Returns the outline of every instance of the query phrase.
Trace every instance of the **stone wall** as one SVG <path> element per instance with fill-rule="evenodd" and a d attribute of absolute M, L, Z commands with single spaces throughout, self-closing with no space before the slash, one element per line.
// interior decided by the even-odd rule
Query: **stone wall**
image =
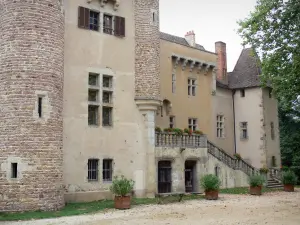
<path fill-rule="evenodd" d="M 61 1 L 55 0 L 34 1 L 30 0 L 1 0 L 0 6 L 0 112 L 0 211 L 49 210 L 55 210 L 61 208 L 64 204 L 63 192 L 62 153 L 62 146 L 63 122 L 62 118 L 63 102 L 64 21 L 61 6 Z M 38 98 L 42 98 L 42 111 L 41 118 L 37 112 Z M 13 164 L 17 166 L 17 173 L 13 175 Z"/>
<path fill-rule="evenodd" d="M 215 174 L 215 167 L 218 167 L 218 176 L 221 181 L 221 187 L 224 188 L 243 187 L 248 186 L 248 175 L 239 170 L 234 170 L 229 167 L 208 153 L 207 148 L 203 148 L 193 149 L 188 148 L 182 149 L 183 148 L 178 148 L 156 147 L 156 167 L 159 161 L 164 160 L 170 160 L 172 163 L 172 192 L 184 192 L 185 188 L 185 175 L 184 177 L 185 161 L 188 160 L 192 160 L 196 162 L 196 192 L 203 192 L 203 190 L 199 184 L 201 176 L 208 174 Z"/>
<path fill-rule="evenodd" d="M 159 69 L 160 49 L 159 16 L 159 0 L 146 0 L 148 1 L 135 0 L 134 3 L 135 7 L 134 11 L 135 17 L 135 52 L 136 56 L 135 61 L 135 79 L 136 99 L 150 99 L 159 100 L 160 96 L 160 79 L 159 75 L 160 67 Z"/>

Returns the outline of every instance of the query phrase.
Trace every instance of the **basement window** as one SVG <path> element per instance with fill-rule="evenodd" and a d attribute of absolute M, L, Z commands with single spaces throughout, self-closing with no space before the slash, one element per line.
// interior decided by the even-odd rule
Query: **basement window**
<path fill-rule="evenodd" d="M 16 163 L 11 163 L 11 178 L 17 178 L 18 170 L 18 164 Z"/>

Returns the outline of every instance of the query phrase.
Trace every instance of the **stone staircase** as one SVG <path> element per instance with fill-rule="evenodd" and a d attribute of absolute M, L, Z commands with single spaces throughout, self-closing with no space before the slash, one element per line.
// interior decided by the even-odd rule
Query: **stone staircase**
<path fill-rule="evenodd" d="M 270 188 L 275 188 L 273 189 L 279 188 L 283 188 L 283 186 L 281 182 L 275 179 L 271 178 L 267 180 L 267 186 L 265 187 Z"/>
<path fill-rule="evenodd" d="M 215 145 L 209 141 L 207 141 L 207 144 L 208 152 L 213 156 L 224 163 L 231 168 L 235 170 L 240 170 L 247 174 L 248 175 L 260 174 L 259 170 L 255 168 L 251 165 L 246 162 L 242 159 L 239 160 L 234 158 L 223 150 Z M 281 173 L 279 169 L 271 168 L 269 174 L 270 175 L 267 181 L 267 183 L 266 187 L 269 188 L 282 188 L 283 186 L 282 182 L 281 181 Z"/>

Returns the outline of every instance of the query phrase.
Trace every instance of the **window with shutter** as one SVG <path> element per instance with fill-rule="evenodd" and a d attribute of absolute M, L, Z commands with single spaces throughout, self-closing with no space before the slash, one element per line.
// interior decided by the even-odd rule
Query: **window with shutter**
<path fill-rule="evenodd" d="M 86 8 L 79 6 L 78 11 L 78 26 L 79 28 L 88 29 L 96 31 L 100 30 L 99 29 L 99 12 L 93 11 L 87 8 Z"/>
<path fill-rule="evenodd" d="M 115 16 L 115 28 L 114 32 L 115 36 L 124 37 L 125 35 L 125 18 L 123 17 Z"/>

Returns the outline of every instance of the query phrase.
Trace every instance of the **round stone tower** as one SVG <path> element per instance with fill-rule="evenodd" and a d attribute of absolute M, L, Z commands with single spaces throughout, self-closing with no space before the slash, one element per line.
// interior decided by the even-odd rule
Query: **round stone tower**
<path fill-rule="evenodd" d="M 140 191 L 140 196 L 153 197 L 156 190 L 156 178 L 155 155 L 155 112 L 160 104 L 160 57 L 160 42 L 159 19 L 159 0 L 134 0 L 135 12 L 135 90 L 135 101 L 145 121 L 145 132 L 144 134 L 147 140 L 145 144 L 145 160 L 146 164 L 144 173 L 145 179 L 141 177 L 135 182 L 140 183 L 145 183 L 144 190 Z"/>
<path fill-rule="evenodd" d="M 0 211 L 56 210 L 64 206 L 63 173 L 62 169 L 63 161 L 63 120 L 62 116 L 63 104 L 64 19 L 61 0 L 0 0 L 0 7 L 0 127 Z"/>
<path fill-rule="evenodd" d="M 149 0 L 145 1 L 139 0 L 135 0 L 135 28 L 136 46 L 135 51 L 136 55 L 135 66 L 136 90 L 136 99 L 151 100 L 160 100 L 160 79 L 159 75 L 160 71 L 160 42 L 159 19 L 159 0 Z"/>

